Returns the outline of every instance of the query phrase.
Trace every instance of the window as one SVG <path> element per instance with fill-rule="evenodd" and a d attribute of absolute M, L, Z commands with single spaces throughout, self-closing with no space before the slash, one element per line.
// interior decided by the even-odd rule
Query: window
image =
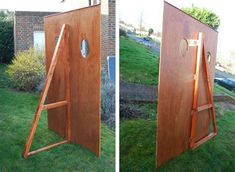
<path fill-rule="evenodd" d="M 34 50 L 37 51 L 44 51 L 45 49 L 45 35 L 44 31 L 34 31 Z"/>

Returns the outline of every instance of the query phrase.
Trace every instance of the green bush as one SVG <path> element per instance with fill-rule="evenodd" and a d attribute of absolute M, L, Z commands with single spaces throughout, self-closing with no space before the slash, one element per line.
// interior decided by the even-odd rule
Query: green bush
<path fill-rule="evenodd" d="M 121 29 L 119 29 L 119 36 L 123 36 L 126 37 L 127 35 L 125 30 Z"/>
<path fill-rule="evenodd" d="M 10 63 L 14 54 L 14 45 L 13 28 L 14 23 L 13 20 L 13 13 L 11 12 L 5 11 L 0 11 L 0 63 Z"/>
<path fill-rule="evenodd" d="M 33 91 L 39 84 L 44 77 L 45 73 L 44 62 L 44 56 L 43 52 L 34 52 L 32 48 L 30 50 L 22 52 L 17 53 L 15 57 L 12 62 L 12 64 L 8 65 L 7 74 L 8 74 L 16 89 L 26 91 Z"/>
<path fill-rule="evenodd" d="M 194 17 L 200 21 L 208 25 L 214 29 L 217 30 L 220 24 L 220 20 L 218 16 L 213 12 L 204 8 L 194 7 L 190 8 L 186 7 L 187 8 L 182 8 L 182 10 L 186 12 L 188 14 Z"/>
<path fill-rule="evenodd" d="M 154 32 L 154 31 L 151 27 L 148 31 L 148 36 L 152 35 Z"/>

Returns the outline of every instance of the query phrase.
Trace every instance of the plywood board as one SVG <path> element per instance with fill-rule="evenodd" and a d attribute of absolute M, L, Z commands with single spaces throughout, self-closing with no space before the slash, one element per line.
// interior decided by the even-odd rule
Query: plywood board
<path fill-rule="evenodd" d="M 191 116 L 193 96 L 194 75 L 196 63 L 196 55 L 197 47 L 189 47 L 188 49 L 184 47 L 185 39 L 197 39 L 198 33 L 201 32 L 204 34 L 204 40 L 206 51 L 211 52 L 211 60 L 209 64 L 211 83 L 213 87 L 213 81 L 215 69 L 217 42 L 218 33 L 211 28 L 166 2 L 164 2 L 163 26 L 162 37 L 159 80 L 158 93 L 157 131 L 157 165 L 158 167 L 165 163 L 169 160 L 174 158 L 189 148 L 189 144 L 191 121 Z M 197 116 L 196 129 L 196 141 L 209 133 L 209 111 L 200 112 Z M 208 98 L 203 70 L 201 70 L 199 77 L 199 95 L 198 106 L 207 104 Z"/>
<path fill-rule="evenodd" d="M 69 58 L 70 72 L 71 108 L 71 132 L 72 136 L 71 141 L 73 143 L 79 144 L 95 153 L 98 157 L 100 154 L 100 5 L 89 7 L 58 14 L 49 16 L 44 18 L 45 26 L 46 48 L 46 62 L 47 72 L 50 65 L 51 59 L 59 33 L 63 24 L 67 24 L 69 27 Z M 66 87 L 65 78 L 64 60 L 62 57 L 58 62 L 48 94 L 47 103 L 51 103 L 66 99 L 65 98 L 65 85 Z M 48 127 L 60 135 L 65 138 L 66 134 L 66 107 L 60 107 L 60 108 L 48 110 Z M 83 58 L 80 51 L 81 43 L 83 39 L 88 40 L 89 52 L 87 58 Z"/>

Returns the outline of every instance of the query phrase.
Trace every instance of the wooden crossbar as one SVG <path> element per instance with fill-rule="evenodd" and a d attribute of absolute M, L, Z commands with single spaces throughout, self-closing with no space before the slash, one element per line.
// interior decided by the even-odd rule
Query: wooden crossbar
<path fill-rule="evenodd" d="M 207 104 L 205 105 L 199 106 L 197 110 L 198 112 L 206 110 L 213 107 L 212 104 Z"/>
<path fill-rule="evenodd" d="M 53 147 L 69 142 L 71 139 L 71 133 L 70 102 L 70 94 L 69 75 L 69 63 L 68 59 L 64 59 L 65 81 L 66 79 L 66 99 L 67 100 L 44 105 L 49 88 L 52 80 L 56 65 L 57 65 L 58 60 L 64 56 L 66 57 L 65 54 L 69 53 L 68 46 L 69 30 L 69 26 L 65 24 L 63 24 L 53 55 L 51 63 L 48 71 L 47 74 L 44 87 L 41 93 L 40 97 L 35 114 L 29 134 L 27 139 L 23 153 L 23 157 L 26 158 L 30 155 L 32 155 L 42 151 L 47 150 Z M 66 117 L 67 123 L 67 133 L 66 140 L 41 148 L 37 150 L 33 151 L 30 152 L 30 148 L 32 144 L 33 138 L 35 134 L 36 128 L 37 127 L 42 110 L 45 110 L 55 108 L 62 106 L 66 106 L 65 105 L 67 106 L 67 113 Z"/>
<path fill-rule="evenodd" d="M 44 147 L 30 152 L 29 151 L 28 156 L 30 156 L 45 150 L 47 150 L 54 147 L 58 146 L 62 144 L 68 143 L 68 141 L 67 140 L 63 140 L 65 141 L 58 142 Z"/>
<path fill-rule="evenodd" d="M 198 40 L 193 42 L 195 42 L 195 44 L 191 43 L 194 41 L 190 40 L 191 44 L 189 45 L 193 46 L 197 46 L 196 67 L 196 68 L 194 76 L 194 80 L 193 101 L 192 113 L 190 138 L 189 147 L 192 149 L 198 148 L 197 147 L 217 135 L 217 130 L 215 113 L 213 97 L 209 71 L 208 62 L 207 57 L 206 59 L 205 46 L 203 40 L 203 34 L 200 32 L 198 36 Z M 210 114 L 212 117 L 213 132 L 208 134 L 208 135 L 196 141 L 195 139 L 196 131 L 196 118 L 199 112 L 203 111 L 206 110 L 210 110 Z M 202 59 L 204 61 L 204 65 L 206 77 L 206 84 L 208 96 L 208 104 L 199 106 L 198 103 L 198 96 L 199 94 L 198 90 L 199 86 L 199 81 L 200 63 Z"/>
<path fill-rule="evenodd" d="M 216 135 L 213 131 L 212 133 L 210 133 L 206 136 L 202 138 L 198 141 L 196 141 L 191 149 L 195 149 L 202 144 L 206 142 L 217 135 L 217 133 Z"/>
<path fill-rule="evenodd" d="M 66 101 L 62 101 L 58 102 L 45 105 L 43 105 L 42 110 L 46 110 L 55 108 L 67 105 L 69 103 Z"/>

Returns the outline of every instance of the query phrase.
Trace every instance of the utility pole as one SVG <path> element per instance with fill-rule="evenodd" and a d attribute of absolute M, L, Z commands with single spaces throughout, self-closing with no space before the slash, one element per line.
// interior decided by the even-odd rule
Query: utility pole
<path fill-rule="evenodd" d="M 139 30 L 142 31 L 143 27 L 143 11 L 141 11 L 139 18 Z"/>

